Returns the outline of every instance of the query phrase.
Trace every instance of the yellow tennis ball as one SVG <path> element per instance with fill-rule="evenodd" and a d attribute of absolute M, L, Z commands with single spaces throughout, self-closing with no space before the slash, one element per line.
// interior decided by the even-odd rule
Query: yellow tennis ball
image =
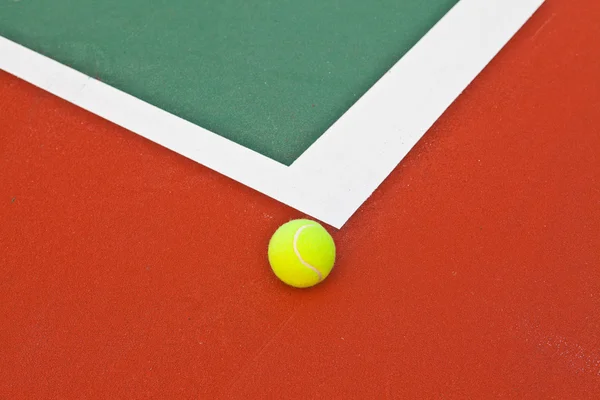
<path fill-rule="evenodd" d="M 268 249 L 268 258 L 272 269 L 276 276 L 286 284 L 299 288 L 304 288 L 316 285 L 328 276 L 334 265 L 336 253 L 335 244 L 332 237 L 321 225 L 316 222 L 304 219 L 290 221 L 283 225 L 275 232 L 270 241 Z"/>

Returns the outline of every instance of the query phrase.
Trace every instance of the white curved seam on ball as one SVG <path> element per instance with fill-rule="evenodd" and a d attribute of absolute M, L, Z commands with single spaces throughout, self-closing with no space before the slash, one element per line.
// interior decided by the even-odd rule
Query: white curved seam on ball
<path fill-rule="evenodd" d="M 310 269 L 318 275 L 318 279 L 320 282 L 323 278 L 321 272 L 316 268 L 305 261 L 300 254 L 300 253 L 297 247 L 297 242 L 302 231 L 307 228 L 316 226 L 317 225 L 308 224 L 307 225 L 301 226 L 294 235 L 293 246 L 294 251 L 300 262 L 306 267 Z"/>

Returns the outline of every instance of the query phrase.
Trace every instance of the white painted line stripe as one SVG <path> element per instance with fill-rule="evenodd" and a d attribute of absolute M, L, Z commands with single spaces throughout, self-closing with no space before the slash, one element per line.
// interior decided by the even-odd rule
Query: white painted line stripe
<path fill-rule="evenodd" d="M 528 19 L 544 0 L 461 0 L 442 20 L 292 165 L 304 185 L 311 183 L 313 192 L 327 193 L 319 204 L 310 204 L 310 208 L 327 217 L 329 222 L 336 226 L 343 224 L 372 193 L 443 113 Z M 308 198 L 302 205 L 308 205 Z"/>
<path fill-rule="evenodd" d="M 93 113 L 188 157 L 235 179 L 242 178 L 248 186 L 267 187 L 274 177 L 285 172 L 285 166 L 273 160 L 158 108 L 110 86 L 8 40 L 0 36 L 0 68 L 10 73 Z M 245 170 L 239 166 L 249 164 L 251 173 L 245 174 Z M 265 173 L 270 179 L 260 179 Z"/>
<path fill-rule="evenodd" d="M 544 1 L 542 0 L 462 0 L 363 97 L 296 161 L 288 167 L 109 86 L 8 40 L 0 36 L 0 68 L 66 100 L 295 208 L 334 227 L 341 227 L 369 196 L 448 107 Z"/>

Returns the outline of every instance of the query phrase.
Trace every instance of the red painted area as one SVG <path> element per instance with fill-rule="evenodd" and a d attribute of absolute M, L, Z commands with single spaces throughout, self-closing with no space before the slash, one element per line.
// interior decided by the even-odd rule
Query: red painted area
<path fill-rule="evenodd" d="M 328 281 L 309 291 L 294 290 L 279 283 L 267 268 L 266 247 L 270 234 L 283 222 L 301 215 L 286 207 L 16 79 L 0 72 L 0 398 L 324 398 L 461 398 L 597 399 L 600 388 L 600 24 L 600 3 L 590 0 L 550 0 L 431 130 L 355 217 L 335 235 L 341 257 Z"/>

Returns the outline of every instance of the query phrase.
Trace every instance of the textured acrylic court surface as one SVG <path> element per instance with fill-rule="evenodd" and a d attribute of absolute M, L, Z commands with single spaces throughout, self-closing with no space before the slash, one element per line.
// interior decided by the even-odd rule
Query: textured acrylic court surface
<path fill-rule="evenodd" d="M 331 231 L 338 244 L 339 260 L 325 283 L 305 292 L 286 287 L 271 273 L 265 254 L 269 237 L 282 222 L 303 216 L 294 210 L 0 71 L 0 399 L 326 399 L 437 399 L 597 400 L 600 392 L 600 64 L 600 4 L 595 0 L 549 0 L 454 104 L 343 229 Z"/>
<path fill-rule="evenodd" d="M 435 24 L 458 0 L 381 0 L 375 1 L 343 0 L 264 0 L 258 1 L 236 0 L 159 0 L 150 2 L 142 0 L 78 0 L 0 1 L 0 34 L 181 117 L 286 164 L 290 164 L 306 149 Z"/>

